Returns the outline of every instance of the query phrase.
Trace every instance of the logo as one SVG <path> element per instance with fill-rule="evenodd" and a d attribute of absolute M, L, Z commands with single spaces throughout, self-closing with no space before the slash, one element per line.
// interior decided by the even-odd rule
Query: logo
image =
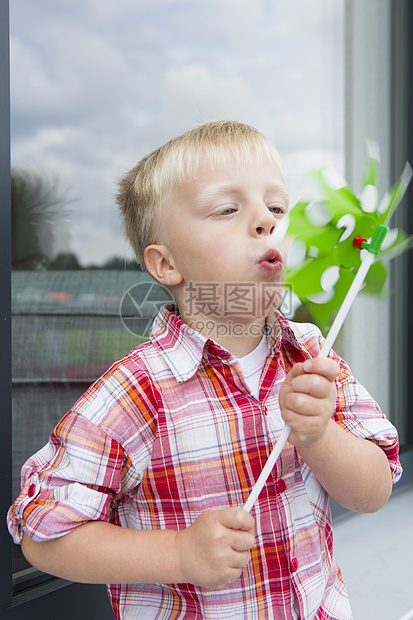
<path fill-rule="evenodd" d="M 259 285 L 248 283 L 208 283 L 191 283 L 187 285 L 186 295 L 182 301 L 186 316 L 192 319 L 188 326 L 196 331 L 211 337 L 224 334 L 216 334 L 217 324 L 230 335 L 247 336 L 244 322 L 234 322 L 231 318 L 267 316 L 279 307 L 287 318 L 293 316 L 297 305 L 291 285 L 287 284 L 281 287 L 266 283 Z M 153 321 L 162 305 L 173 303 L 173 297 L 166 287 L 153 280 L 145 280 L 130 287 L 120 299 L 119 314 L 122 324 L 128 332 L 144 340 L 148 340 Z M 226 324 L 215 319 L 227 318 Z"/>
<path fill-rule="evenodd" d="M 129 333 L 142 338 L 147 339 L 149 336 L 153 320 L 157 314 L 161 306 L 172 302 L 173 298 L 167 288 L 156 282 L 147 280 L 136 284 L 130 287 L 124 294 L 121 299 L 119 307 L 119 314 L 122 324 Z"/>

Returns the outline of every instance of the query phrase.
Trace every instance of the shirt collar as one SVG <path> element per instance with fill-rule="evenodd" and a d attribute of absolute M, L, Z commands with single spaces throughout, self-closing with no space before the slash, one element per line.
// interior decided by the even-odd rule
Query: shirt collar
<path fill-rule="evenodd" d="M 150 339 L 154 347 L 158 349 L 160 353 L 168 365 L 175 378 L 180 382 L 187 380 L 193 376 L 197 370 L 200 364 L 204 353 L 204 349 L 207 343 L 207 339 L 184 323 L 177 314 L 178 308 L 173 305 L 166 305 L 161 307 L 157 315 L 154 320 L 150 335 Z"/>
<path fill-rule="evenodd" d="M 182 382 L 191 378 L 197 371 L 205 355 L 220 360 L 225 363 L 236 363 L 237 359 L 229 352 L 214 341 L 204 336 L 187 325 L 179 318 L 177 306 L 171 305 L 166 305 L 161 307 L 153 323 L 150 336 L 151 342 L 165 360 L 177 381 Z M 288 321 L 278 311 L 266 318 L 266 332 L 269 348 L 269 355 L 278 356 L 282 345 L 302 350 L 302 345 L 297 339 Z"/>

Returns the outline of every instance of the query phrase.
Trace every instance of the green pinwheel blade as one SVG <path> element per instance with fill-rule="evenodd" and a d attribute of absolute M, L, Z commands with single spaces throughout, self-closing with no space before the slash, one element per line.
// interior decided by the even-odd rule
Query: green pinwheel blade
<path fill-rule="evenodd" d="M 381 262 L 374 262 L 371 266 L 366 276 L 365 280 L 365 284 L 363 288 L 363 292 L 378 295 L 382 295 L 384 288 L 386 282 L 388 277 L 388 266 Z"/>
<path fill-rule="evenodd" d="M 343 301 L 361 263 L 361 251 L 354 244 L 355 236 L 370 240 L 379 225 L 387 223 L 402 199 L 411 180 L 412 170 L 408 163 L 400 178 L 384 196 L 379 203 L 378 197 L 379 161 L 377 142 L 370 141 L 368 147 L 368 159 L 360 193 L 357 197 L 346 183 L 338 182 L 330 171 L 323 170 L 313 172 L 311 176 L 316 180 L 324 195 L 324 199 L 318 200 L 301 201 L 291 211 L 287 236 L 305 244 L 302 263 L 294 268 L 287 268 L 286 279 L 301 302 L 307 306 L 315 321 L 323 331 L 327 329 Z M 413 237 L 398 231 L 393 240 L 379 255 L 367 274 L 363 288 L 364 292 L 382 296 L 388 275 L 388 268 L 383 262 L 408 250 L 413 247 Z M 330 267 L 337 267 L 339 277 L 332 290 L 326 290 L 322 280 Z"/>
<path fill-rule="evenodd" d="M 318 259 L 320 260 L 309 259 L 301 266 L 297 269 L 293 270 L 287 268 L 285 278 L 285 282 L 292 287 L 292 289 L 298 296 L 302 300 L 309 296 L 317 294 L 323 291 L 321 284 L 321 277 L 326 268 L 332 263 L 327 256 L 327 260 Z"/>
<path fill-rule="evenodd" d="M 396 209 L 400 203 L 406 191 L 412 176 L 412 167 L 407 163 L 400 178 L 384 196 L 383 199 L 378 207 L 377 213 L 378 223 L 385 224 L 389 222 Z"/>
<path fill-rule="evenodd" d="M 349 269 L 340 265 L 337 256 L 339 249 L 335 247 L 330 255 L 319 258 L 307 259 L 305 263 L 296 269 L 286 269 L 285 281 L 299 297 L 302 301 L 304 299 L 307 301 L 309 297 L 330 291 L 332 287 L 323 288 L 322 280 L 324 275 L 331 267 L 337 267 L 339 275 L 339 280 L 335 287 L 336 291 L 340 290 L 341 280 L 345 279 L 345 286 L 353 279 L 355 270 Z M 299 291 L 300 295 L 296 292 Z"/>
<path fill-rule="evenodd" d="M 353 243 L 355 237 L 361 237 L 367 239 L 371 238 L 374 232 L 377 227 L 375 219 L 372 215 L 362 214 L 356 221 L 352 234 L 338 244 L 338 259 L 339 265 L 349 268 L 358 268 L 361 262 L 360 251 Z"/>
<path fill-rule="evenodd" d="M 403 230 L 398 229 L 397 234 L 395 239 L 386 249 L 382 250 L 380 255 L 382 260 L 388 261 L 399 256 L 405 252 L 413 248 L 413 235 L 406 235 Z"/>
<path fill-rule="evenodd" d="M 371 186 L 378 187 L 379 183 L 379 177 L 380 159 L 378 142 L 374 139 L 369 139 L 371 140 L 367 140 L 367 146 L 368 158 L 363 182 L 362 187 Z"/>
<path fill-rule="evenodd" d="M 311 176 L 315 179 L 323 191 L 326 197 L 326 204 L 331 216 L 332 224 L 335 226 L 342 216 L 349 214 L 353 215 L 356 218 L 363 214 L 360 203 L 356 196 L 351 192 L 350 188 L 346 186 L 337 189 L 330 186 L 329 181 L 328 173 L 322 170 L 313 172 Z"/>
<path fill-rule="evenodd" d="M 325 225 L 324 226 L 313 224 L 310 217 L 313 202 L 299 202 L 290 212 L 289 234 L 299 239 L 305 243 L 308 248 L 317 248 L 319 256 L 329 253 L 331 248 L 337 244 L 341 235 L 341 231 L 333 226 Z"/>
<path fill-rule="evenodd" d="M 353 271 L 345 268 L 339 268 L 339 278 L 334 288 L 333 296 L 327 301 L 323 303 L 316 303 L 313 301 L 307 299 L 305 303 L 314 319 L 315 323 L 324 331 L 330 328 L 337 310 L 341 305 L 349 289 L 354 278 L 354 274 Z"/>

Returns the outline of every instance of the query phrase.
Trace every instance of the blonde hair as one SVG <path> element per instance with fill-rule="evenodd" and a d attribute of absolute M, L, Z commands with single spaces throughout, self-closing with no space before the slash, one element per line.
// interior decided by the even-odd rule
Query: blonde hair
<path fill-rule="evenodd" d="M 145 269 L 144 251 L 147 246 L 157 242 L 156 234 L 160 221 L 163 200 L 169 191 L 186 181 L 196 177 L 200 165 L 208 165 L 212 168 L 225 162 L 230 158 L 239 164 L 254 157 L 258 166 L 264 155 L 277 162 L 282 172 L 281 159 L 273 144 L 255 128 L 239 122 L 223 120 L 213 120 L 200 125 L 171 140 L 140 160 L 135 166 L 120 179 L 116 200 L 119 206 L 125 234 L 134 251 L 139 265 Z"/>

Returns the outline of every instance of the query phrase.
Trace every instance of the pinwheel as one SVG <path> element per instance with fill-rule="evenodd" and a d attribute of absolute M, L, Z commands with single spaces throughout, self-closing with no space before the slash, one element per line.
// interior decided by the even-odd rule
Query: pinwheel
<path fill-rule="evenodd" d="M 283 230 L 275 231 L 273 243 L 278 245 L 284 237 L 292 239 L 286 274 L 286 281 L 301 303 L 305 303 L 320 328 L 330 327 L 331 319 L 335 317 L 318 357 L 327 357 L 356 296 L 365 283 L 364 291 L 379 294 L 383 291 L 388 271 L 386 261 L 413 247 L 413 236 L 408 236 L 401 230 L 392 229 L 386 239 L 389 229 L 387 225 L 404 195 L 412 176 L 412 168 L 407 164 L 395 185 L 378 201 L 379 154 L 377 144 L 371 141 L 368 145 L 368 162 L 361 192 L 357 197 L 344 182 L 337 182 L 338 177 L 329 170 L 314 173 L 325 193 L 325 200 L 319 201 L 300 202 L 292 209 L 288 224 Z M 244 506 L 244 510 L 250 512 L 288 438 L 291 428 L 286 424 L 281 434 Z M 381 252 L 385 239 L 387 243 Z"/>
<path fill-rule="evenodd" d="M 332 319 L 338 310 L 361 264 L 362 257 L 361 248 L 353 243 L 356 237 L 370 239 L 379 225 L 387 225 L 406 191 L 412 175 L 411 167 L 407 163 L 400 178 L 379 202 L 379 157 L 377 144 L 369 140 L 367 166 L 360 194 L 356 196 L 344 181 L 330 169 L 314 172 L 313 176 L 320 186 L 325 200 L 300 201 L 291 211 L 287 235 L 293 238 L 287 264 L 286 282 L 300 303 L 306 306 L 316 324 L 324 331 L 330 327 Z M 383 249 L 366 275 L 364 292 L 382 294 L 388 273 L 387 261 L 413 246 L 413 236 L 408 236 L 401 230 L 393 229 L 388 234 Z"/>

